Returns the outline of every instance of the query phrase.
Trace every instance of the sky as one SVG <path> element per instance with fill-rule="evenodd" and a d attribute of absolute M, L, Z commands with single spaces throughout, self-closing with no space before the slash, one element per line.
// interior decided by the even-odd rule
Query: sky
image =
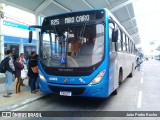
<path fill-rule="evenodd" d="M 160 54 L 160 51 L 153 50 L 160 45 L 160 12 L 160 0 L 135 0 L 133 3 L 134 10 L 139 32 L 141 41 L 141 46 L 144 52 L 144 54 Z M 152 41 L 152 46 L 151 44 Z"/>

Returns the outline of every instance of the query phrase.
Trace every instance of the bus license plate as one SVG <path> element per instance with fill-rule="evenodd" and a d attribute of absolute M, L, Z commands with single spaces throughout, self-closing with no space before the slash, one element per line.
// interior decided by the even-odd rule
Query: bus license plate
<path fill-rule="evenodd" d="M 65 96 L 71 96 L 72 94 L 72 92 L 68 91 L 60 91 L 60 95 Z"/>

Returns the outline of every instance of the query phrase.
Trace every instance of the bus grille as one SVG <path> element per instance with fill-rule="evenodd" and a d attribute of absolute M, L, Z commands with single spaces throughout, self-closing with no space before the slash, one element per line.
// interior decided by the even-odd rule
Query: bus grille
<path fill-rule="evenodd" d="M 80 95 L 84 93 L 85 89 L 84 87 L 74 88 L 76 87 L 63 87 L 53 86 L 49 85 L 50 90 L 55 93 L 58 94 L 61 92 L 59 91 L 71 91 L 72 93 L 72 95 Z"/>

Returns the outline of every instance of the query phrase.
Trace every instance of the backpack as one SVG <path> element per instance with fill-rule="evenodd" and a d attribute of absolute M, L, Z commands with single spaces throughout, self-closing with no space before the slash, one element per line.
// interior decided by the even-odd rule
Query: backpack
<path fill-rule="evenodd" d="M 8 57 L 7 57 L 1 61 L 0 66 L 0 73 L 5 73 L 7 69 L 6 64 L 8 60 Z"/>

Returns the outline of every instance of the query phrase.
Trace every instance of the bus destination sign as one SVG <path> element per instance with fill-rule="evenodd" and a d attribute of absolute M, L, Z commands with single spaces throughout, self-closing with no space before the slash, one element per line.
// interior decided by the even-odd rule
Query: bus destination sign
<path fill-rule="evenodd" d="M 67 17 L 61 18 L 50 19 L 50 25 L 52 26 L 53 25 L 68 24 L 75 23 L 86 22 L 92 20 L 93 20 L 93 15 L 85 14 L 84 15 L 80 15 Z"/>

